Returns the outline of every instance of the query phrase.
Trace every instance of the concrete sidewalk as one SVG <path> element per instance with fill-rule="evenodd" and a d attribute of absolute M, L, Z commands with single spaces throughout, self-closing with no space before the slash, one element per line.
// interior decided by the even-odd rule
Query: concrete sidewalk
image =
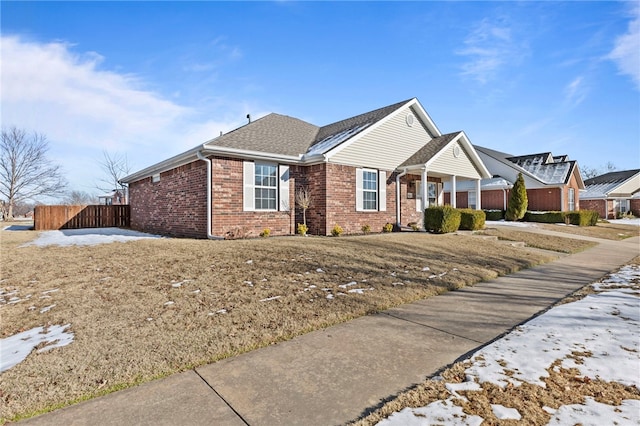
<path fill-rule="evenodd" d="M 636 237 L 619 242 L 600 240 L 598 246 L 577 254 L 560 258 L 556 261 L 457 291 L 434 297 L 304 335 L 282 343 L 49 413 L 20 423 L 27 425 L 119 425 L 126 424 L 149 425 L 326 425 L 343 424 L 357 418 L 407 388 L 419 383 L 442 368 L 475 350 L 547 308 L 561 298 L 614 270 L 640 254 L 640 239 Z"/>

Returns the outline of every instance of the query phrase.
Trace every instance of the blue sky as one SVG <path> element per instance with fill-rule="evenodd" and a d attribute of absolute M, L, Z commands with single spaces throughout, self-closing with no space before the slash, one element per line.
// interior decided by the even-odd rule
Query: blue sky
<path fill-rule="evenodd" d="M 567 154 L 582 166 L 601 167 L 610 161 L 620 169 L 640 168 L 640 7 L 638 2 L 83 2 L 1 2 L 1 79 L 2 127 L 15 126 L 44 133 L 49 138 L 51 158 L 63 166 L 71 189 L 97 193 L 96 182 L 102 177 L 98 164 L 104 151 L 126 155 L 133 172 L 174 155 L 245 123 L 247 112 L 256 118 L 272 112 L 293 116 L 320 126 L 416 96 L 443 133 L 464 130 L 474 144 L 518 155 L 550 151 L 556 155 Z"/>

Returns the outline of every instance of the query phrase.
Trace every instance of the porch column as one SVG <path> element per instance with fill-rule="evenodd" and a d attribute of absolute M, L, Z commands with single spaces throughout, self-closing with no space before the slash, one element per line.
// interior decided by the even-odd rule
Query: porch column
<path fill-rule="evenodd" d="M 422 207 L 422 211 L 424 212 L 428 206 L 428 190 L 427 175 L 427 171 L 425 167 L 423 170 L 422 168 L 421 180 L 422 184 L 421 185 Z"/>
<path fill-rule="evenodd" d="M 476 181 L 476 210 L 480 210 L 482 209 L 481 204 L 481 181 L 482 180 L 478 179 Z"/>
<path fill-rule="evenodd" d="M 451 181 L 451 200 L 450 200 L 452 208 L 456 208 L 456 200 L 457 196 L 456 185 L 456 176 L 452 174 Z"/>

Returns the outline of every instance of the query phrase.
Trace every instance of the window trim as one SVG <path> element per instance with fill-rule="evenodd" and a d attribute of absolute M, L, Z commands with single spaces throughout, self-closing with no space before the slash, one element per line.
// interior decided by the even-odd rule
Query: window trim
<path fill-rule="evenodd" d="M 263 162 L 254 162 L 254 182 L 253 186 L 254 202 L 254 211 L 277 211 L 278 202 L 279 202 L 278 194 L 279 190 L 278 171 L 278 165 L 273 163 Z M 274 169 L 275 175 L 273 178 L 275 183 L 274 185 L 262 185 L 256 184 L 256 171 L 258 167 L 268 167 Z M 273 197 L 275 208 L 261 208 L 257 207 L 257 202 L 258 198 L 256 194 L 256 190 L 265 190 L 270 191 L 274 191 L 274 199 Z M 267 175 L 260 175 L 270 180 L 272 178 L 271 174 Z M 266 200 L 270 205 L 271 197 L 267 198 L 261 198 L 259 199 Z"/>
<path fill-rule="evenodd" d="M 379 170 L 369 168 L 356 168 L 356 212 L 377 212 L 386 211 L 386 197 L 387 171 Z M 364 192 L 375 192 L 371 189 L 364 189 L 364 172 L 374 173 L 376 177 L 376 187 L 375 191 L 376 195 L 376 205 L 375 209 L 364 209 L 365 202 L 364 197 Z"/>
<path fill-rule="evenodd" d="M 289 211 L 290 195 L 290 177 L 289 166 L 272 162 L 260 161 L 251 161 L 247 160 L 243 162 L 243 211 L 248 212 L 264 212 Z M 276 209 L 260 209 L 256 208 L 255 186 L 255 173 L 256 165 L 276 166 Z M 272 189 L 274 187 L 263 187 Z"/>

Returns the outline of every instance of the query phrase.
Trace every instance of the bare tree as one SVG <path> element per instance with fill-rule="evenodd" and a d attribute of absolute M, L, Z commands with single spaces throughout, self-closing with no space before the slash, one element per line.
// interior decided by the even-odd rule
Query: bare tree
<path fill-rule="evenodd" d="M 68 193 L 65 198 L 64 203 L 68 205 L 83 205 L 98 204 L 95 196 L 83 191 L 73 190 Z"/>
<path fill-rule="evenodd" d="M 611 172 L 618 170 L 615 164 L 609 161 L 604 165 L 599 167 L 595 167 L 585 166 L 580 167 L 580 172 L 583 178 L 584 179 L 588 179 L 602 175 Z"/>
<path fill-rule="evenodd" d="M 306 227 L 306 210 L 311 207 L 312 201 L 311 193 L 308 187 L 301 187 L 296 190 L 295 197 L 295 201 L 296 205 L 302 209 L 303 217 L 303 223 Z"/>
<path fill-rule="evenodd" d="M 103 177 L 98 182 L 97 188 L 104 192 L 113 191 L 120 191 L 125 198 L 125 203 L 128 197 L 126 184 L 120 182 L 121 179 L 130 174 L 130 167 L 126 155 L 117 153 L 111 154 L 106 151 L 103 151 L 103 158 L 99 162 L 101 168 L 103 172 Z"/>
<path fill-rule="evenodd" d="M 36 132 L 29 134 L 24 130 L 13 127 L 9 129 L 2 129 L 0 148 L 0 193 L 6 200 L 6 214 L 8 218 L 12 218 L 16 204 L 25 200 L 44 195 L 53 197 L 63 194 L 66 185 L 60 166 L 53 164 L 46 156 L 49 147 L 45 136 Z"/>

